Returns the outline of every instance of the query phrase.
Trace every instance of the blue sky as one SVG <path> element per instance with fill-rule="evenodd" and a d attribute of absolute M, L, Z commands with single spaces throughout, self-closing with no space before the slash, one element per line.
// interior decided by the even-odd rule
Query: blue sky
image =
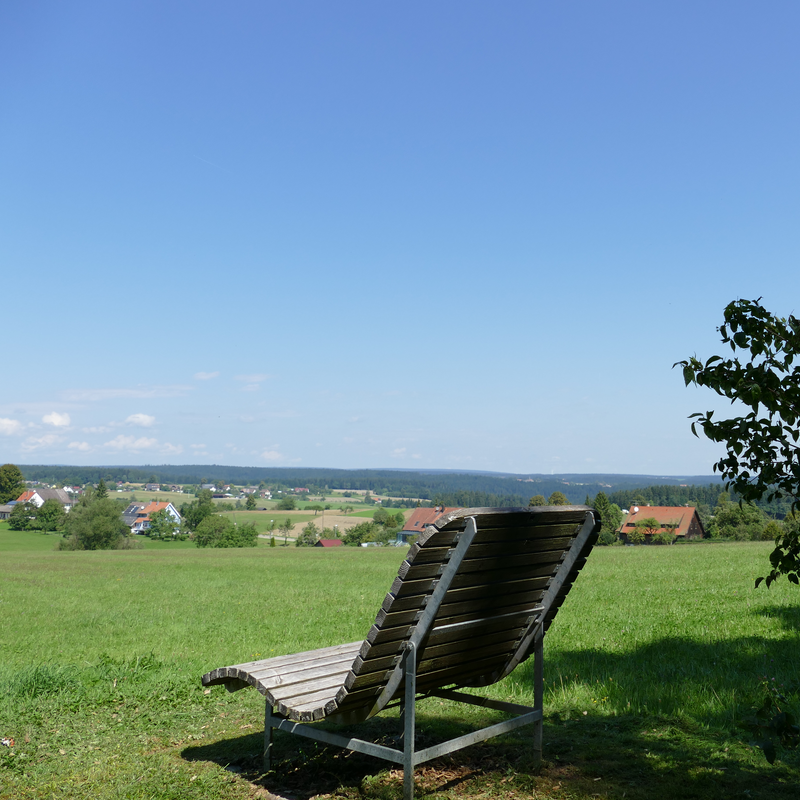
<path fill-rule="evenodd" d="M 5 354 L 0 391 L 0 462 L 91 464 L 217 463 L 238 465 L 476 469 L 523 473 L 600 472 L 707 475 L 721 448 L 691 435 L 688 414 L 726 406 L 705 390 L 684 388 L 675 360 L 720 352 L 717 326 L 728 301 L 756 297 L 778 314 L 797 313 L 800 191 L 799 6 L 796 2 L 350 2 L 10 1 L 0 7 L 0 253 Z"/>

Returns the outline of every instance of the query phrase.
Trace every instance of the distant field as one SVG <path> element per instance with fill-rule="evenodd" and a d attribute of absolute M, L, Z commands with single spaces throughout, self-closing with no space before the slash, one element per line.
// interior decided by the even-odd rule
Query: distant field
<path fill-rule="evenodd" d="M 393 800 L 401 796 L 398 774 L 380 762 L 314 746 L 294 737 L 276 736 L 277 771 L 261 778 L 258 767 L 264 700 L 252 689 L 230 694 L 218 687 L 205 694 L 198 677 L 213 667 L 364 638 L 406 550 L 392 548 L 181 550 L 167 546 L 127 552 L 52 552 L 39 546 L 53 537 L 10 532 L 0 523 L 0 653 L 0 735 L 16 739 L 14 751 L 0 747 L 0 799 L 41 800 L 48 798 L 243 800 L 267 791 L 295 797 L 331 796 L 368 800 Z M 419 796 L 558 800 L 751 797 L 763 800 L 796 800 L 800 776 L 800 752 L 784 750 L 771 768 L 738 723 L 764 700 L 764 685 L 780 687 L 788 707 L 800 711 L 800 590 L 784 581 L 767 590 L 752 590 L 753 579 L 764 570 L 770 544 L 744 543 L 689 546 L 596 548 L 545 639 L 545 764 L 533 775 L 527 761 L 529 738 L 525 731 L 456 754 L 419 771 Z M 421 706 L 420 725 L 437 733 L 474 722 L 476 712 L 429 700 Z M 491 696 L 531 703 L 532 664 L 526 663 L 506 680 L 483 691 Z"/>

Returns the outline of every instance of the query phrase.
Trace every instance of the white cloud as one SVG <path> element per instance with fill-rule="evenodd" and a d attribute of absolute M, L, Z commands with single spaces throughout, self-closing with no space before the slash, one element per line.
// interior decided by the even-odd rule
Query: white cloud
<path fill-rule="evenodd" d="M 128 424 L 143 427 L 151 427 L 155 421 L 155 417 L 141 413 L 136 413 L 128 416 L 125 421 Z"/>
<path fill-rule="evenodd" d="M 397 448 L 392 451 L 391 456 L 393 458 L 400 458 L 406 455 L 406 448 L 402 448 Z"/>
<path fill-rule="evenodd" d="M 183 447 L 180 445 L 173 445 L 170 443 L 165 443 L 160 447 L 160 452 L 165 455 L 177 455 L 183 452 Z"/>
<path fill-rule="evenodd" d="M 190 448 L 197 450 L 204 450 L 206 449 L 206 445 L 204 444 L 190 444 Z"/>
<path fill-rule="evenodd" d="M 57 427 L 67 427 L 70 423 L 70 418 L 69 414 L 65 413 L 52 412 L 52 413 L 44 415 L 42 418 L 42 422 Z"/>
<path fill-rule="evenodd" d="M 213 372 L 199 372 L 195 373 L 193 377 L 197 380 L 210 380 L 219 376 L 220 372 L 217 371 Z"/>
<path fill-rule="evenodd" d="M 136 451 L 154 449 L 159 445 L 155 438 L 138 437 L 120 435 L 102 445 L 115 450 L 123 450 Z"/>
<path fill-rule="evenodd" d="M 283 454 L 275 450 L 267 450 L 261 453 L 261 459 L 268 461 L 278 461 L 284 458 Z"/>
<path fill-rule="evenodd" d="M 82 432 L 89 433 L 106 433 L 112 430 L 111 426 L 94 426 L 90 427 L 86 427 L 82 428 Z"/>
<path fill-rule="evenodd" d="M 47 434 L 40 437 L 30 437 L 22 443 L 21 448 L 24 452 L 29 452 L 41 449 L 52 445 L 59 441 L 61 437 L 55 434 Z"/>
<path fill-rule="evenodd" d="M 22 428 L 22 424 L 17 420 L 5 418 L 0 418 L 0 433 L 7 435 L 11 435 L 18 432 Z"/>
<path fill-rule="evenodd" d="M 82 452 L 87 452 L 91 450 L 91 447 L 88 442 L 71 442 L 67 447 L 72 450 L 76 450 Z"/>

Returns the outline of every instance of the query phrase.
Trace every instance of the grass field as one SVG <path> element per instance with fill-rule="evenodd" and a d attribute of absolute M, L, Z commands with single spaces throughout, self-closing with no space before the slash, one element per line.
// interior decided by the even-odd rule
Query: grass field
<path fill-rule="evenodd" d="M 264 776 L 258 770 L 264 700 L 254 691 L 203 690 L 198 677 L 215 666 L 363 638 L 405 551 L 388 548 L 198 550 L 167 545 L 135 551 L 53 553 L 54 536 L 11 532 L 0 523 L 0 737 L 13 737 L 14 748 L 0 747 L 0 798 L 201 798 L 213 800 L 266 797 L 265 791 L 300 799 L 321 795 L 379 800 L 402 796 L 400 774 L 378 761 L 316 746 L 296 737 L 276 736 L 276 770 Z M 800 709 L 800 590 L 782 581 L 770 590 L 752 590 L 753 578 L 763 570 L 770 544 L 744 544 L 596 549 L 545 639 L 545 764 L 535 775 L 526 756 L 529 734 L 524 731 L 456 753 L 417 771 L 419 797 L 606 798 L 797 798 L 800 785 L 800 753 L 785 750 L 771 767 L 738 724 L 764 698 L 764 683 L 781 685 L 795 711 Z M 420 705 L 421 740 L 473 724 L 471 713 L 434 700 Z M 484 690 L 494 696 L 531 703 L 531 664 L 525 664 L 502 683 Z M 376 725 L 382 732 L 394 724 L 391 718 Z"/>

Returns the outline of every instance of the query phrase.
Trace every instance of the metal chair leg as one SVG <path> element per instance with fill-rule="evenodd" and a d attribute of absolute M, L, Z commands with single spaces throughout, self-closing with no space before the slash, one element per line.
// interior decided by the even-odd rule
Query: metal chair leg
<path fill-rule="evenodd" d="M 415 706 L 416 684 L 416 648 L 413 642 L 410 642 L 404 656 L 404 668 L 405 686 L 404 709 L 403 758 L 404 784 L 404 800 L 414 800 L 414 769 L 415 747 Z"/>

